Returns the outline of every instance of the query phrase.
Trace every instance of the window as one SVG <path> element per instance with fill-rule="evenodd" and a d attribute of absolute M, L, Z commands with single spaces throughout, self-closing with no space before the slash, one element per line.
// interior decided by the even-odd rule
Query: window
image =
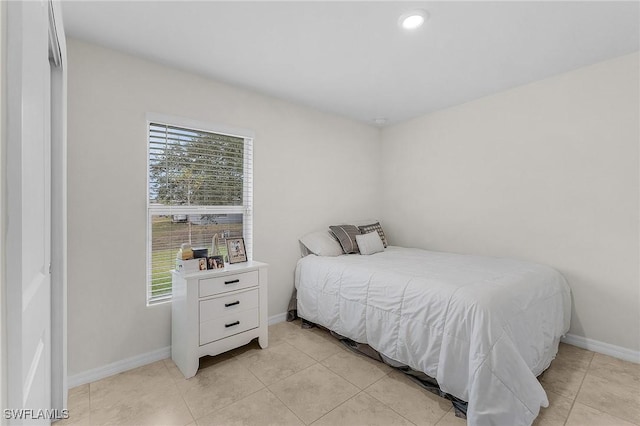
<path fill-rule="evenodd" d="M 184 120 L 153 120 L 149 116 L 148 127 L 148 195 L 147 302 L 150 304 L 171 299 L 171 271 L 175 266 L 176 255 L 182 243 L 190 243 L 193 248 L 208 248 L 211 255 L 213 237 L 219 237 L 221 254 L 226 256 L 226 238 L 244 237 L 249 260 L 252 254 L 252 138 L 241 135 L 248 132 L 229 132 L 190 122 L 183 126 Z"/>

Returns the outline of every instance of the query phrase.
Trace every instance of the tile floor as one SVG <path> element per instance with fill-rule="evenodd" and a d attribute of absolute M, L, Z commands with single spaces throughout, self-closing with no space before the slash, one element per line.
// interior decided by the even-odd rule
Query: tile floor
<path fill-rule="evenodd" d="M 170 358 L 73 389 L 69 396 L 70 418 L 55 424 L 58 425 L 238 425 L 464 425 L 465 421 L 455 417 L 449 402 L 424 390 L 400 373 L 383 364 L 352 353 L 326 332 L 319 329 L 301 329 L 299 322 L 277 324 L 270 327 L 270 346 L 263 351 L 254 343 L 218 356 L 201 358 L 199 374 L 186 381 Z M 550 408 L 543 409 L 535 425 L 640 425 L 640 366 L 567 345 L 562 344 L 558 356 L 540 380 L 550 398 Z"/>

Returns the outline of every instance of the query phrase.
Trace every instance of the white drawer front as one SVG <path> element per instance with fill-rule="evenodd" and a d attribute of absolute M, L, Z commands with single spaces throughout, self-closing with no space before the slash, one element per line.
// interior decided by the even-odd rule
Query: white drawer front
<path fill-rule="evenodd" d="M 257 288 L 210 299 L 199 302 L 200 310 L 200 323 L 224 316 L 232 313 L 257 308 L 259 301 L 259 291 Z"/>
<path fill-rule="evenodd" d="M 200 345 L 204 345 L 211 342 L 258 327 L 259 323 L 259 310 L 256 308 L 249 310 L 243 311 L 231 314 L 204 322 L 200 323 Z"/>
<path fill-rule="evenodd" d="M 250 287 L 257 286 L 259 282 L 259 274 L 257 270 L 248 272 L 199 280 L 199 297 L 203 297 Z"/>

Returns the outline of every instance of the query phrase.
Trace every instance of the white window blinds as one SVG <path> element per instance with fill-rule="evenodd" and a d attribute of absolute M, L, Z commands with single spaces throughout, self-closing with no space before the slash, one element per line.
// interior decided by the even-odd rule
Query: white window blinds
<path fill-rule="evenodd" d="M 252 255 L 252 138 L 151 121 L 148 126 L 148 236 L 147 301 L 151 303 L 169 299 L 171 295 L 171 277 L 170 270 L 174 268 L 176 254 L 182 243 L 190 243 L 193 248 L 208 248 L 211 256 L 213 235 L 218 235 L 222 255 L 226 255 L 226 238 L 243 237 L 249 260 Z"/>

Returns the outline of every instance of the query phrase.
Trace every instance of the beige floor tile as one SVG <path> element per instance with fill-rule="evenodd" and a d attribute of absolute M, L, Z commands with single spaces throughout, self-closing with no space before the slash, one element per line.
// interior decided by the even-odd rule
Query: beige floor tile
<path fill-rule="evenodd" d="M 455 416 L 455 412 L 452 408 L 435 426 L 464 426 L 467 424 L 466 420 Z"/>
<path fill-rule="evenodd" d="M 209 367 L 214 366 L 228 360 L 232 359 L 234 356 L 234 351 L 243 350 L 251 345 L 253 341 L 250 344 L 242 346 L 239 348 L 214 356 L 204 356 L 199 359 L 199 363 L 198 372 Z M 185 377 L 171 358 L 168 358 L 163 360 L 163 361 L 171 376 L 175 380 L 184 380 Z M 259 347 L 256 341 L 256 346 Z"/>
<path fill-rule="evenodd" d="M 239 354 L 236 358 L 241 364 L 247 368 L 263 383 L 268 386 L 316 363 L 316 361 L 310 357 L 287 343 L 283 343 L 264 349 L 252 349 Z"/>
<path fill-rule="evenodd" d="M 221 425 L 229 426 L 272 425 L 280 425 L 284 426 L 291 425 L 304 425 L 296 415 L 290 410 L 271 392 L 267 389 L 263 389 L 214 413 L 197 420 L 198 426 Z"/>
<path fill-rule="evenodd" d="M 594 357 L 589 370 L 589 374 L 600 377 L 624 386 L 635 387 L 640 394 L 640 364 L 625 361 L 608 356 L 596 353 Z"/>
<path fill-rule="evenodd" d="M 167 369 L 168 370 L 171 377 L 175 380 L 184 380 L 185 378 L 181 371 L 178 368 L 171 358 L 170 358 L 163 360 Z"/>
<path fill-rule="evenodd" d="M 263 351 L 256 342 L 215 357 L 202 357 L 197 376 L 186 381 L 171 358 L 69 390 L 70 418 L 56 423 L 60 426 L 94 424 L 142 425 L 147 424 L 177 425 L 196 424 L 202 425 L 301 424 L 330 425 L 339 424 L 417 424 L 462 426 L 467 421 L 455 417 L 450 402 L 424 390 L 404 375 L 383 364 L 344 349 L 338 340 L 322 329 L 301 329 L 299 321 L 292 323 L 280 323 L 269 327 L 270 347 Z M 542 410 L 533 425 L 594 425 L 598 426 L 640 424 L 640 366 L 561 343 L 556 359 L 540 380 L 550 400 L 550 407 Z"/>
<path fill-rule="evenodd" d="M 269 326 L 269 345 L 276 345 L 283 342 L 287 342 L 287 337 L 293 333 L 301 331 L 300 321 L 295 321 L 293 322 L 282 322 Z"/>
<path fill-rule="evenodd" d="M 56 422 L 55 424 L 60 426 L 79 425 L 90 424 L 90 387 L 88 383 L 71 389 L 69 390 L 68 399 L 69 418 Z"/>
<path fill-rule="evenodd" d="M 308 425 L 358 393 L 358 388 L 320 364 L 315 364 L 310 367 L 295 374 L 269 387 L 274 394 L 305 423 Z"/>
<path fill-rule="evenodd" d="M 118 406 L 104 409 L 92 410 L 91 417 L 91 425 L 97 426 L 102 425 L 116 425 L 125 426 L 129 425 L 150 426 L 162 425 L 169 426 L 171 425 L 180 426 L 193 422 L 193 418 L 190 413 L 184 401 L 171 395 L 161 394 L 163 395 L 149 395 L 141 396 L 136 402 L 128 404 L 126 403 Z"/>
<path fill-rule="evenodd" d="M 357 354 L 350 351 L 341 351 L 320 362 L 325 366 L 334 372 L 360 388 L 363 389 L 369 386 L 390 372 L 392 368 L 381 362 L 372 359 L 366 356 Z"/>
<path fill-rule="evenodd" d="M 547 396 L 549 400 L 549 407 L 540 409 L 540 413 L 533 423 L 534 426 L 562 426 L 567 419 L 573 403 L 571 399 L 559 395 L 549 391 L 547 391 Z"/>
<path fill-rule="evenodd" d="M 565 426 L 633 426 L 633 424 L 603 412 L 576 402 L 573 407 Z"/>
<path fill-rule="evenodd" d="M 640 418 L 640 391 L 637 386 L 624 386 L 614 381 L 608 380 L 588 373 L 581 388 L 576 401 L 588 406 L 631 422 L 637 422 Z"/>
<path fill-rule="evenodd" d="M 156 388 L 146 388 L 135 394 L 126 391 L 127 398 L 115 398 L 111 401 L 104 400 L 98 405 L 94 405 L 92 396 L 91 407 L 91 425 L 176 425 L 182 426 L 194 420 L 190 412 L 174 384 L 171 386 L 164 386 Z"/>
<path fill-rule="evenodd" d="M 588 369 L 594 355 L 594 352 L 563 343 L 560 343 L 556 357 L 552 362 L 551 367 L 556 369 L 560 368 L 564 369 L 567 368 L 571 368 L 579 370 L 584 370 Z"/>
<path fill-rule="evenodd" d="M 324 339 L 330 343 L 339 346 L 342 350 L 343 348 L 346 350 L 343 345 L 339 339 L 332 335 L 330 331 L 321 327 L 315 327 L 306 330 Z"/>
<path fill-rule="evenodd" d="M 236 357 L 243 354 L 243 353 L 248 352 L 254 350 L 260 350 L 261 348 L 257 339 L 254 339 L 249 343 L 229 351 L 225 353 L 231 356 Z M 268 348 L 275 346 L 270 338 L 269 344 Z"/>
<path fill-rule="evenodd" d="M 362 392 L 319 419 L 312 426 L 338 426 L 342 425 L 347 426 L 361 425 L 374 426 L 392 426 L 396 425 L 411 426 L 411 422 L 399 415 L 376 399 L 367 394 Z"/>
<path fill-rule="evenodd" d="M 275 346 L 281 342 L 285 342 L 295 347 L 318 361 L 321 361 L 338 352 L 344 350 L 340 342 L 328 334 L 328 332 L 316 328 L 308 329 L 302 329 L 299 324 L 286 323 L 280 323 L 270 328 L 270 340 L 273 340 Z"/>
<path fill-rule="evenodd" d="M 108 424 L 128 425 L 133 424 L 145 424 L 184 425 L 194 420 L 185 403 L 181 398 L 175 383 L 162 360 L 154 363 L 106 378 L 90 384 L 91 424 L 97 425 Z"/>
<path fill-rule="evenodd" d="M 265 387 L 250 371 L 232 357 L 199 370 L 195 376 L 187 380 L 176 381 L 176 384 L 195 419 L 200 418 L 243 398 Z"/>
<path fill-rule="evenodd" d="M 82 395 L 87 393 L 89 390 L 90 385 L 88 383 L 78 386 L 77 386 L 68 390 L 68 397 L 70 398 L 75 395 L 78 394 Z"/>
<path fill-rule="evenodd" d="M 384 377 L 366 389 L 365 391 L 388 406 L 401 415 L 417 425 L 435 425 L 451 408 L 451 402 L 432 393 L 425 390 L 408 378 L 405 374 L 393 370 L 390 374 Z"/>
<path fill-rule="evenodd" d="M 231 351 L 227 351 L 218 355 L 212 356 L 204 356 L 199 359 L 199 370 L 205 369 L 211 366 L 217 365 L 233 358 L 233 354 Z"/>
<path fill-rule="evenodd" d="M 574 368 L 562 366 L 561 364 L 554 364 L 555 362 L 546 370 L 540 380 L 540 382 L 545 390 L 545 391 L 552 392 L 573 400 L 576 396 L 579 390 L 583 380 L 586 374 L 586 370 L 581 368 Z"/>
<path fill-rule="evenodd" d="M 130 400 L 138 395 L 149 391 L 153 392 L 157 389 L 175 388 L 175 385 L 168 370 L 163 361 L 158 361 L 150 364 L 108 377 L 90 384 L 90 392 L 92 409 L 106 405 L 111 405 L 116 402 Z"/>

